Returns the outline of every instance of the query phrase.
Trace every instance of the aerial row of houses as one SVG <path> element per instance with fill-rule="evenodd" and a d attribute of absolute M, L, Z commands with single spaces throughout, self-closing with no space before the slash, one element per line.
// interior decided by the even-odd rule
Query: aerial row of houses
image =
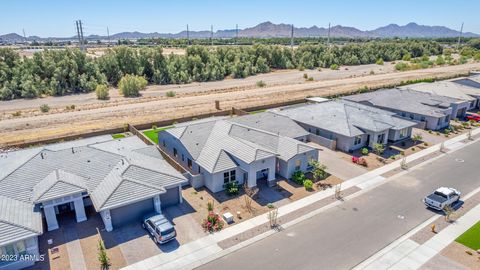
<path fill-rule="evenodd" d="M 222 191 L 226 185 L 233 182 L 250 186 L 272 186 L 278 178 L 291 178 L 294 171 L 310 171 L 310 162 L 319 159 L 319 151 L 315 144 L 346 152 L 350 152 L 379 143 L 388 144 L 411 138 L 413 127 L 434 130 L 448 127 L 451 119 L 465 117 L 466 111 L 478 108 L 480 104 L 480 75 L 465 78 L 432 83 L 423 83 L 349 96 L 337 100 L 315 99 L 305 104 L 272 109 L 266 112 L 236 117 L 216 117 L 178 124 L 158 134 L 158 146 L 147 145 L 136 136 L 119 139 L 102 136 L 0 154 L 0 255 L 39 255 L 38 238 L 43 232 L 55 230 L 62 226 L 62 213 L 74 212 L 77 223 L 88 219 L 86 209 L 91 209 L 102 218 L 106 232 L 126 224 L 139 221 L 144 214 L 155 211 L 161 212 L 162 208 L 182 202 L 181 186 L 189 184 L 196 188 L 205 187 L 214 192 Z M 32 265 L 32 260 L 0 261 L 0 269 L 16 269 Z M 185 170 L 182 174 L 171 166 L 173 160 Z"/>

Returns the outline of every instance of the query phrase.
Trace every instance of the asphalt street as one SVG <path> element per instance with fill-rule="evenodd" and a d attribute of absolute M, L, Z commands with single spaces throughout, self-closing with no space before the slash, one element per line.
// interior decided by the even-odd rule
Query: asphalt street
<path fill-rule="evenodd" d="M 202 266 L 197 269 L 243 269 L 260 269 L 264 270 L 293 269 L 349 269 L 358 264 L 431 217 L 435 214 L 424 206 L 422 198 L 440 186 L 447 186 L 457 188 L 464 195 L 480 186 L 480 171 L 477 166 L 480 166 L 480 143 L 475 143 L 413 170 L 406 174 L 390 180 L 386 183 L 309 219 L 255 243 Z"/>

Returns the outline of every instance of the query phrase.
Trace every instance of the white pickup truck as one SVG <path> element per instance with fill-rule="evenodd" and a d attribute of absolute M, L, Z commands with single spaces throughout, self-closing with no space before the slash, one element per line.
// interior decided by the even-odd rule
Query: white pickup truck
<path fill-rule="evenodd" d="M 461 193 L 455 189 L 453 188 L 444 187 L 440 187 L 431 194 L 425 197 L 423 201 L 427 207 L 432 208 L 438 210 L 442 210 L 447 206 L 451 206 L 452 204 L 457 202 L 460 198 Z"/>

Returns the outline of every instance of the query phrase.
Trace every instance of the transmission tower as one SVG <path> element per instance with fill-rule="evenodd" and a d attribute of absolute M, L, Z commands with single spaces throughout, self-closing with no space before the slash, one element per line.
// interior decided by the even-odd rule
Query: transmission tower
<path fill-rule="evenodd" d="M 110 47 L 110 40 L 109 29 L 107 25 L 107 35 L 108 43 L 107 47 Z"/>
<path fill-rule="evenodd" d="M 329 22 L 328 29 L 328 33 L 327 42 L 327 46 L 331 45 L 330 44 L 330 29 L 331 25 Z"/>
<path fill-rule="evenodd" d="M 189 30 L 189 26 L 187 23 L 187 45 L 190 45 Z"/>
<path fill-rule="evenodd" d="M 237 45 L 238 35 L 238 24 L 236 24 L 236 30 L 235 41 L 235 45 Z"/>
<path fill-rule="evenodd" d="M 83 34 L 83 28 L 81 20 L 78 20 L 74 23 L 76 23 L 77 35 L 79 40 L 79 44 L 80 50 L 84 51 L 85 50 L 84 43 L 85 45 Z"/>

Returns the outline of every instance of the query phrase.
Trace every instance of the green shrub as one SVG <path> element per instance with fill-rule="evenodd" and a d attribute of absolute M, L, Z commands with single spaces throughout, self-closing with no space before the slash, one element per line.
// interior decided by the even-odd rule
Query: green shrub
<path fill-rule="evenodd" d="M 404 71 L 408 69 L 408 65 L 407 64 L 403 62 L 400 62 L 395 65 L 395 69 L 399 71 Z"/>
<path fill-rule="evenodd" d="M 21 115 L 21 111 L 17 111 L 13 113 L 12 114 L 13 117 L 17 117 Z"/>
<path fill-rule="evenodd" d="M 368 148 L 365 147 L 361 149 L 361 154 L 364 155 L 368 155 L 369 151 Z"/>
<path fill-rule="evenodd" d="M 98 100 L 108 100 L 109 98 L 109 91 L 107 85 L 102 84 L 98 84 L 95 90 L 96 95 Z"/>
<path fill-rule="evenodd" d="M 303 172 L 301 171 L 295 171 L 292 176 L 292 180 L 296 183 L 300 185 L 304 185 L 303 184 L 306 179 L 306 178 Z"/>
<path fill-rule="evenodd" d="M 312 77 L 310 77 L 306 80 L 309 81 L 313 81 L 315 79 Z"/>
<path fill-rule="evenodd" d="M 304 73 L 303 76 L 304 79 L 307 79 L 308 78 L 308 74 L 306 73 Z"/>
<path fill-rule="evenodd" d="M 272 209 L 276 207 L 271 203 L 269 203 L 265 206 L 267 206 L 267 208 Z"/>
<path fill-rule="evenodd" d="M 176 96 L 176 92 L 172 91 L 168 91 L 167 93 L 166 91 L 166 96 L 169 97 L 175 97 Z"/>
<path fill-rule="evenodd" d="M 303 186 L 304 186 L 306 190 L 312 190 L 313 188 L 313 182 L 310 180 L 308 179 L 303 182 Z"/>
<path fill-rule="evenodd" d="M 147 85 L 147 82 L 145 78 L 141 76 L 139 76 L 127 74 L 128 75 L 123 76 L 118 84 L 120 90 L 124 97 L 137 97 L 140 95 L 140 91 L 145 89 Z"/>
<path fill-rule="evenodd" d="M 411 59 L 411 54 L 409 53 L 405 53 L 407 54 L 403 55 L 402 60 L 405 61 L 410 61 Z"/>
<path fill-rule="evenodd" d="M 262 88 L 266 86 L 266 83 L 263 81 L 261 80 L 256 82 L 256 86 Z"/>
<path fill-rule="evenodd" d="M 379 65 L 384 65 L 384 60 L 382 58 L 378 58 L 380 59 L 377 59 L 376 64 Z"/>
<path fill-rule="evenodd" d="M 230 182 L 226 184 L 225 185 L 225 191 L 228 196 L 232 196 L 240 194 L 239 193 L 240 187 L 238 183 L 236 182 Z"/>
<path fill-rule="evenodd" d="M 50 108 L 49 105 L 45 104 L 42 104 L 40 107 L 40 111 L 44 113 L 45 113 L 49 112 Z"/>
<path fill-rule="evenodd" d="M 335 64 L 332 64 L 330 67 L 331 70 L 339 70 L 339 65 Z"/>

